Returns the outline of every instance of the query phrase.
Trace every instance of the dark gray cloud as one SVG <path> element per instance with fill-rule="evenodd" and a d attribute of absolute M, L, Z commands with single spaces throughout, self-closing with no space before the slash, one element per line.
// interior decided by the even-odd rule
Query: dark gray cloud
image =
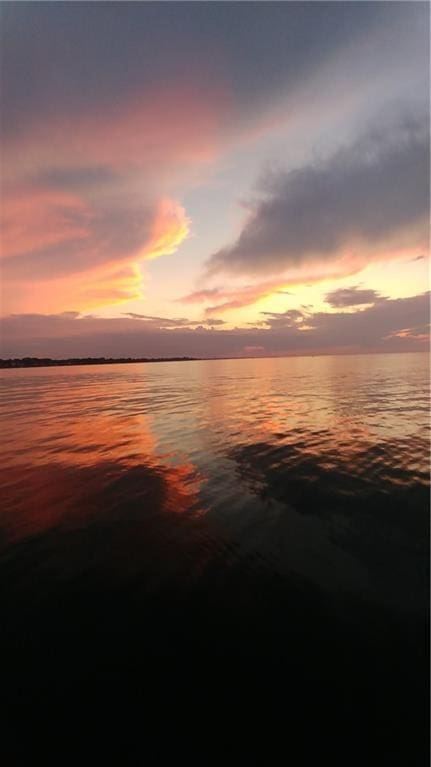
<path fill-rule="evenodd" d="M 141 314 L 133 312 L 122 313 L 125 316 L 135 319 L 143 320 L 145 322 L 159 328 L 178 327 L 192 327 L 190 328 L 201 326 L 219 326 L 225 324 L 224 320 L 216 318 L 205 318 L 201 320 L 190 320 L 186 318 L 166 318 Z"/>
<path fill-rule="evenodd" d="M 373 304 L 382 298 L 380 293 L 372 289 L 361 289 L 358 285 L 346 288 L 341 288 L 328 292 L 325 297 L 325 301 L 331 306 L 335 308 L 351 307 L 353 306 L 369 304 Z"/>
<path fill-rule="evenodd" d="M 267 177 L 262 196 L 255 201 L 252 212 L 236 243 L 213 254 L 208 263 L 208 273 L 225 272 L 244 274 L 277 274 L 308 262 L 333 260 L 354 247 L 378 250 L 397 235 L 405 246 L 425 245 L 428 239 L 429 193 L 429 118 L 425 115 L 406 118 L 389 127 L 389 132 L 370 131 L 351 146 L 341 149 L 328 161 L 309 165 L 293 171 L 272 173 Z"/>
<path fill-rule="evenodd" d="M 380 46 L 368 56 L 387 55 L 397 43 L 419 34 L 426 40 L 427 14 L 426 4 L 414 3 L 194 3 L 37 3 L 1 3 L 2 32 L 2 128 L 6 136 L 28 129 L 34 119 L 58 116 L 75 117 L 77 112 L 88 112 L 103 106 L 121 109 L 122 100 L 136 93 L 144 98 L 157 85 L 176 77 L 201 83 L 204 98 L 208 82 L 221 80 L 228 83 L 233 96 L 234 112 L 237 106 L 244 116 L 272 98 L 271 94 L 282 91 L 289 94 L 337 50 L 344 51 L 358 40 L 369 40 L 373 30 L 380 30 Z"/>
<path fill-rule="evenodd" d="M 63 189 L 70 191 L 84 192 L 103 185 L 105 186 L 118 180 L 118 175 L 113 172 L 112 169 L 106 166 L 81 166 L 83 167 L 48 168 L 37 175 L 31 180 L 32 186 L 36 188 Z"/>
<path fill-rule="evenodd" d="M 305 317 L 304 313 L 298 310 L 292 309 L 281 313 L 264 311 L 260 312 L 260 314 L 266 317 L 265 323 L 272 328 L 293 328 L 299 324 L 301 324 L 305 321 Z"/>
<path fill-rule="evenodd" d="M 203 325 L 216 326 L 220 326 L 226 324 L 225 320 L 224 320 L 220 318 L 209 317 L 202 320 Z"/>
<path fill-rule="evenodd" d="M 284 340 L 292 342 L 295 348 L 298 341 L 303 343 L 305 348 L 331 348 L 342 350 L 347 348 L 378 349 L 409 348 L 408 341 L 415 343 L 426 343 L 426 337 L 429 332 L 430 310 L 430 292 L 411 297 L 400 299 L 392 299 L 381 297 L 378 302 L 366 309 L 354 312 L 300 312 L 268 313 L 266 324 L 279 342 L 280 338 L 278 331 L 285 331 Z"/>
<path fill-rule="evenodd" d="M 365 310 L 351 313 L 341 312 L 301 312 L 269 313 L 254 327 L 227 329 L 207 328 L 201 326 L 172 328 L 130 317 L 106 319 L 98 317 L 81 317 L 72 312 L 59 315 L 15 315 L 4 318 L 1 351 L 2 358 L 26 356 L 156 356 L 199 356 L 206 357 L 247 355 L 247 349 L 259 348 L 261 352 L 271 355 L 387 351 L 416 351 L 428 349 L 430 309 L 430 293 L 400 299 L 383 299 Z"/>

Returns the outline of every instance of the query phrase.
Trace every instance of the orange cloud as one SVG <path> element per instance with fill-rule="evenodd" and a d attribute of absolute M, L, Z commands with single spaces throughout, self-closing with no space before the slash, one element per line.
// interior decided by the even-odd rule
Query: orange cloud
<path fill-rule="evenodd" d="M 46 311 L 61 311 L 73 306 L 82 311 L 105 305 L 124 302 L 142 297 L 142 275 L 138 264 L 143 261 L 174 253 L 189 231 L 189 221 L 183 208 L 176 201 L 165 198 L 151 206 L 126 208 L 122 207 L 104 208 L 88 200 L 59 191 L 37 190 L 23 193 L 23 208 L 18 206 L 18 195 L 6 198 L 2 213 L 3 288 L 2 311 L 34 311 L 43 306 Z"/>
<path fill-rule="evenodd" d="M 2 311 L 33 311 L 42 307 L 49 311 L 61 311 L 72 306 L 82 311 L 96 307 L 142 297 L 142 276 L 136 265 L 143 261 L 174 253 L 189 232 L 190 222 L 182 206 L 169 196 L 169 189 L 180 171 L 189 173 L 214 157 L 221 145 L 230 102 L 229 90 L 217 83 L 204 85 L 183 80 L 145 90 L 145 94 L 126 95 L 117 102 L 89 105 L 70 119 L 58 113 L 36 117 L 21 131 L 5 138 L 2 173 L 4 190 L 1 208 L 2 252 Z M 122 268 L 128 272 L 119 277 Z"/>
<path fill-rule="evenodd" d="M 239 285 L 231 288 L 211 288 L 198 290 L 177 300 L 186 304 L 214 302 L 204 310 L 207 315 L 216 312 L 222 312 L 247 306 L 254 304 L 258 301 L 282 291 L 287 291 L 292 287 L 296 287 L 307 284 L 315 284 L 331 279 L 335 279 L 353 275 L 362 268 L 362 264 L 344 264 L 339 270 L 326 273 L 322 272 L 313 274 L 299 274 L 290 278 L 285 277 L 243 286 Z"/>
<path fill-rule="evenodd" d="M 4 280 L 1 305 L 2 313 L 17 312 L 37 312 L 43 305 L 45 312 L 61 312 L 72 306 L 78 307 L 80 311 L 92 310 L 106 305 L 119 304 L 142 297 L 142 287 L 143 279 L 138 265 L 131 263 L 120 267 L 116 264 L 58 278 L 38 280 Z"/>
<path fill-rule="evenodd" d="M 145 259 L 153 259 L 163 255 L 172 254 L 189 234 L 190 221 L 187 217 L 184 209 L 177 203 L 164 197 L 158 204 L 156 216 L 153 225 L 150 240 L 145 249 Z"/>

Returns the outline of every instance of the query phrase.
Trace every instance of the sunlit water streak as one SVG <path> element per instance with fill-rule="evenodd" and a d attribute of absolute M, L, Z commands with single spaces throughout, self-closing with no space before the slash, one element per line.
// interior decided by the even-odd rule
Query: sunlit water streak
<path fill-rule="evenodd" d="M 194 645 L 198 633 L 200 650 L 225 654 L 238 652 L 263 657 L 268 648 L 285 662 L 299 647 L 310 666 L 309 633 L 318 631 L 354 654 L 357 650 L 350 632 L 361 632 L 365 659 L 380 657 L 373 632 L 376 626 L 382 647 L 390 640 L 404 684 L 416 686 L 423 671 L 428 599 L 429 388 L 427 355 L 373 355 L 361 356 L 209 361 L 1 371 L 2 508 L 0 526 L 6 603 L 5 646 L 16 648 L 31 625 L 30 653 L 54 633 L 60 645 L 78 620 L 100 653 L 98 618 L 132 654 L 137 645 L 147 653 L 183 652 Z M 59 603 L 68 605 L 56 618 Z M 79 657 L 84 665 L 88 647 Z M 412 666 L 407 654 L 417 655 Z"/>

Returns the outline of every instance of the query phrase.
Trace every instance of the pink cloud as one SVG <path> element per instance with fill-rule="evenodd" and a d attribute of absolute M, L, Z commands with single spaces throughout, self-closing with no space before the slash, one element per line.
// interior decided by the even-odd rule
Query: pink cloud
<path fill-rule="evenodd" d="M 59 244 L 70 239 L 84 239 L 88 234 L 88 227 L 86 223 L 86 206 L 76 195 L 59 190 L 43 189 L 27 187 L 21 187 L 3 196 L 0 210 L 1 232 L 1 258 L 7 258 L 36 249 Z"/>
<path fill-rule="evenodd" d="M 289 292 L 288 288 L 301 285 L 318 283 L 330 279 L 336 279 L 354 274 L 362 268 L 362 264 L 342 262 L 339 268 L 326 271 L 322 266 L 320 271 L 297 274 L 290 277 L 282 276 L 276 279 L 263 281 L 255 283 L 226 288 L 219 287 L 197 290 L 179 299 L 180 303 L 188 304 L 216 302 L 206 307 L 205 312 L 208 316 L 214 312 L 222 312 L 251 305 L 264 298 L 280 292 Z"/>
<path fill-rule="evenodd" d="M 2 279 L 3 285 L 2 311 L 30 311 L 41 306 L 50 311 L 60 311 L 71 304 L 85 311 L 98 306 L 140 298 L 142 276 L 137 265 L 143 261 L 174 252 L 189 232 L 189 221 L 182 206 L 174 200 L 163 198 L 141 206 L 117 202 L 113 204 L 52 190 L 25 190 L 22 196 L 23 208 L 18 205 L 18 194 L 6 198 L 2 211 L 3 251 Z"/>
<path fill-rule="evenodd" d="M 28 126 L 5 140 L 3 176 L 4 185 L 1 214 L 4 300 L 1 311 L 27 311 L 41 306 L 55 312 L 73 304 L 82 310 L 105 304 L 139 298 L 141 276 L 135 273 L 133 265 L 175 251 L 188 234 L 190 222 L 183 207 L 167 192 L 181 173 L 190 173 L 213 158 L 221 147 L 230 101 L 228 90 L 218 82 L 199 84 L 189 79 L 156 86 L 142 94 L 120 96 L 119 101 L 87 108 L 70 118 L 57 113 L 39 120 L 35 115 Z M 124 264 L 128 270 L 126 278 L 115 283 L 115 278 Z"/>
<path fill-rule="evenodd" d="M 32 121 L 27 130 L 11 136 L 6 141 L 4 171 L 6 179 L 27 175 L 32 169 L 36 171 L 42 167 L 72 167 L 90 165 L 102 165 L 125 173 L 137 169 L 151 176 L 152 182 L 168 169 L 170 180 L 175 172 L 191 163 L 205 163 L 214 158 L 223 142 L 231 106 L 231 99 L 227 88 L 218 82 L 207 83 L 205 88 L 189 81 L 174 82 L 167 85 L 160 85 L 142 95 L 130 94 L 116 102 L 78 113 L 72 118 L 59 115 Z"/>

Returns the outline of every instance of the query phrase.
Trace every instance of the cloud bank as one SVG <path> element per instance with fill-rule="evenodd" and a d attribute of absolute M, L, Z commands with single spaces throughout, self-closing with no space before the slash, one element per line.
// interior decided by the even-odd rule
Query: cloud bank
<path fill-rule="evenodd" d="M 387 351 L 423 351 L 429 347 L 429 292 L 408 298 L 400 299 L 378 298 L 374 304 L 360 311 L 313 312 L 306 310 L 288 310 L 282 313 L 264 312 L 258 326 L 230 330 L 220 329 L 216 326 L 210 328 L 180 319 L 133 317 L 106 319 L 69 312 L 57 315 L 13 315 L 4 319 L 1 352 L 3 358 L 30 356 L 56 357 L 103 356 L 111 357 L 140 356 L 197 356 L 201 357 L 305 354 Z"/>

